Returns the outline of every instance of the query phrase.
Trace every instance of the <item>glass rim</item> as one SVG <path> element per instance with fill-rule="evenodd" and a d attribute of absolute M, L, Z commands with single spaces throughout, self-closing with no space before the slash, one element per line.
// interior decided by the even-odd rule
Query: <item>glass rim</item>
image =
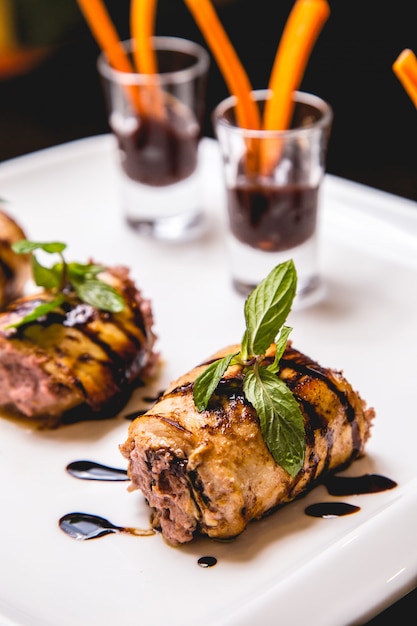
<path fill-rule="evenodd" d="M 292 136 L 309 133 L 313 130 L 325 129 L 329 127 L 333 119 L 333 110 L 330 104 L 320 97 L 314 94 L 307 92 L 295 90 L 294 95 L 295 103 L 306 104 L 320 112 L 320 118 L 311 123 L 304 126 L 282 130 L 251 129 L 242 127 L 224 118 L 226 112 L 236 107 L 237 97 L 233 95 L 229 96 L 221 101 L 213 110 L 212 117 L 214 128 L 221 127 L 245 136 L 249 138 L 263 138 L 267 137 L 272 138 L 285 137 L 289 138 Z M 260 89 L 251 91 L 254 101 L 266 100 L 271 96 L 272 92 L 268 89 Z"/>
<path fill-rule="evenodd" d="M 163 72 L 155 74 L 143 74 L 136 72 L 124 72 L 111 67 L 105 53 L 101 52 L 97 60 L 97 68 L 101 76 L 113 82 L 125 85 L 146 85 L 158 83 L 158 85 L 177 84 L 188 82 L 208 71 L 210 63 L 210 57 L 208 51 L 198 43 L 191 40 L 179 37 L 159 36 L 154 36 L 151 40 L 156 51 L 168 51 L 179 52 L 189 56 L 194 60 L 188 67 L 176 70 Z M 134 45 L 134 39 L 128 39 L 121 42 L 125 50 L 131 52 Z"/>

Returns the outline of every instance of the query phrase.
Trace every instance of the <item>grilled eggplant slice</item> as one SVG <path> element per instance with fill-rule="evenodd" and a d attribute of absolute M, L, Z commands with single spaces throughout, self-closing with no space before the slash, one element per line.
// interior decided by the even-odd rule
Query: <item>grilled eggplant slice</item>
<path fill-rule="evenodd" d="M 26 238 L 24 232 L 14 219 L 2 210 L 0 210 L 0 309 L 4 308 L 6 304 L 16 298 L 21 296 L 26 283 L 30 277 L 30 259 L 29 255 L 18 255 L 12 249 L 12 244 L 20 240 Z"/>
<path fill-rule="evenodd" d="M 262 437 L 258 415 L 242 394 L 243 378 L 240 365 L 229 366 L 205 412 L 197 413 L 193 398 L 193 384 L 197 377 L 214 359 L 239 351 L 240 346 L 231 346 L 215 355 L 206 363 L 197 367 L 174 382 L 146 414 L 135 419 L 130 426 L 127 439 L 119 448 L 128 461 L 128 471 L 131 481 L 130 490 L 141 489 L 153 511 L 153 526 L 161 530 L 167 542 L 174 545 L 189 542 L 198 533 L 221 539 L 231 538 L 241 533 L 250 521 L 260 518 L 277 506 L 292 501 L 312 487 L 327 473 L 344 467 L 363 454 L 374 414 L 339 371 L 324 368 L 288 344 L 282 359 L 279 375 L 287 384 L 298 402 L 304 417 L 306 434 L 306 450 L 304 466 L 296 476 L 292 477 L 274 461 Z M 273 360 L 274 348 L 270 348 L 266 358 Z"/>
<path fill-rule="evenodd" d="M 42 421 L 46 425 L 52 427 L 64 421 L 110 417 L 121 409 L 135 386 L 145 377 L 152 374 L 157 358 L 154 352 L 155 335 L 153 331 L 153 318 L 150 302 L 142 297 L 141 293 L 130 278 L 126 267 L 108 268 L 99 278 L 109 283 L 124 297 L 126 305 L 120 313 L 111 313 L 99 310 L 78 300 L 75 296 L 59 308 L 36 321 L 11 329 L 10 325 L 23 318 L 41 303 L 51 300 L 54 296 L 45 291 L 15 300 L 0 315 L 0 407 L 28 418 Z"/>

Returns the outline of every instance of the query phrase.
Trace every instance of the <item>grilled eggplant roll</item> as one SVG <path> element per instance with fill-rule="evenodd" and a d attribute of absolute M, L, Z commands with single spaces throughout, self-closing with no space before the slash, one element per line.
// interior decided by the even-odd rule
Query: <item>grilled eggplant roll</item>
<path fill-rule="evenodd" d="M 147 413 L 135 419 L 130 426 L 127 441 L 119 447 L 122 453 L 129 461 L 130 490 L 141 489 L 152 509 L 152 524 L 171 545 L 187 543 L 198 533 L 221 539 L 233 538 L 242 532 L 251 520 L 258 519 L 275 507 L 291 501 L 312 487 L 327 473 L 344 467 L 363 454 L 374 413 L 353 389 L 340 372 L 324 368 L 288 344 L 282 359 L 279 375 L 287 384 L 298 402 L 304 417 L 306 434 L 306 450 L 304 466 L 294 478 L 274 461 L 263 439 L 256 411 L 245 399 L 242 389 L 242 371 L 239 365 L 228 368 L 205 411 L 198 413 L 193 402 L 193 384 L 197 377 L 212 360 L 239 350 L 239 346 L 232 346 L 215 355 L 207 363 L 197 367 L 174 382 Z M 273 359 L 274 349 L 269 349 L 267 358 Z"/>
<path fill-rule="evenodd" d="M 0 315 L 0 406 L 10 412 L 38 420 L 51 427 L 56 426 L 61 422 L 96 418 L 111 417 L 124 405 L 134 387 L 146 376 L 151 374 L 157 358 L 153 350 L 154 346 L 153 319 L 150 302 L 144 299 L 130 278 L 127 268 L 108 268 L 99 278 L 109 283 L 124 297 L 126 305 L 120 313 L 111 313 L 99 310 L 82 302 L 76 298 L 43 317 L 12 330 L 8 327 L 31 312 L 35 307 L 53 297 L 49 292 L 45 291 L 15 300 Z"/>
<path fill-rule="evenodd" d="M 22 295 L 24 287 L 30 276 L 30 260 L 29 255 L 18 255 L 12 250 L 11 245 L 16 242 L 26 237 L 21 227 L 8 215 L 4 211 L 0 210 L 0 309 L 4 308 L 5 305 L 12 300 Z"/>

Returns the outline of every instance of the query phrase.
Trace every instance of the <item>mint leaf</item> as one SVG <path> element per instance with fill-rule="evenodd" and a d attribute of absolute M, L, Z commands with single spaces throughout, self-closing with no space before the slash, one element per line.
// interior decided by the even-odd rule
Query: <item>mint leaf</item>
<path fill-rule="evenodd" d="M 72 283 L 79 298 L 84 302 L 99 309 L 116 313 L 122 311 L 125 305 L 123 297 L 111 286 L 99 280 L 91 279 Z"/>
<path fill-rule="evenodd" d="M 209 400 L 219 383 L 223 375 L 229 366 L 231 361 L 235 354 L 229 354 L 224 357 L 213 362 L 198 376 L 194 383 L 193 394 L 194 402 L 197 409 L 200 412 L 206 409 Z"/>
<path fill-rule="evenodd" d="M 61 294 L 49 303 L 36 308 L 32 313 L 9 327 L 17 327 L 29 321 L 34 321 L 60 304 L 65 300 L 71 301 L 71 290 L 84 302 L 96 308 L 115 313 L 122 311 L 125 306 L 124 298 L 114 287 L 96 277 L 105 270 L 104 266 L 93 264 L 83 264 L 74 262 L 66 263 L 62 253 L 67 247 L 65 243 L 59 242 L 40 242 L 30 241 L 25 239 L 14 243 L 12 247 L 17 254 L 32 254 L 32 270 L 35 283 L 49 291 Z M 51 254 L 58 254 L 61 260 L 49 268 L 41 264 L 33 254 L 38 250 Z M 55 302 L 55 307 L 51 304 Z"/>
<path fill-rule="evenodd" d="M 25 254 L 30 253 L 36 250 L 42 250 L 48 253 L 61 253 L 67 248 L 66 244 L 59 242 L 37 242 L 26 240 L 20 240 L 11 245 L 14 251 L 19 254 Z"/>
<path fill-rule="evenodd" d="M 251 293 L 246 300 L 244 309 L 246 324 L 245 350 L 250 355 L 256 355 L 263 354 L 274 341 L 281 327 L 285 321 L 291 309 L 296 290 L 297 278 L 294 262 L 290 260 L 275 267 L 270 273 Z"/>
<path fill-rule="evenodd" d="M 33 278 L 36 284 L 36 285 L 45 287 L 47 289 L 54 289 L 59 287 L 61 282 L 62 267 L 60 271 L 55 265 L 51 268 L 47 268 L 42 265 L 37 261 L 36 257 L 32 256 L 32 268 Z"/>
<path fill-rule="evenodd" d="M 107 269 L 102 265 L 90 264 L 83 264 L 75 262 L 71 262 L 67 264 L 67 275 L 70 281 L 74 278 L 74 280 L 81 279 L 92 278 L 96 277 L 99 273 L 103 272 Z"/>
<path fill-rule="evenodd" d="M 198 412 L 205 409 L 229 364 L 234 362 L 241 364 L 243 375 L 243 390 L 247 400 L 251 403 L 258 415 L 262 434 L 266 444 L 276 462 L 287 470 L 294 477 L 303 465 L 306 445 L 303 416 L 298 403 L 291 391 L 278 376 L 279 364 L 286 347 L 291 328 L 283 325 L 291 309 L 297 286 L 297 276 L 294 261 L 290 260 L 275 267 L 270 273 L 251 293 L 246 300 L 244 310 L 246 326 L 241 342 L 240 352 L 223 358 L 209 365 L 196 380 L 194 386 L 194 401 Z M 276 346 L 274 361 L 269 366 L 265 360 L 266 352 L 273 342 Z"/>
<path fill-rule="evenodd" d="M 283 326 L 276 341 L 276 350 L 274 362 L 267 368 L 274 373 L 278 372 L 279 368 L 279 363 L 282 356 L 285 350 L 287 343 L 288 337 L 292 330 L 292 327 Z"/>
<path fill-rule="evenodd" d="M 269 450 L 275 461 L 281 466 L 293 477 L 297 474 L 304 464 L 305 442 L 304 420 L 299 406 L 294 396 L 285 383 L 267 368 L 260 367 L 252 370 L 247 373 L 244 380 L 244 392 L 247 399 L 253 406 L 259 418 L 262 435 Z"/>
<path fill-rule="evenodd" d="M 26 315 L 22 318 L 14 323 L 6 327 L 8 328 L 17 328 L 28 323 L 35 321 L 51 312 L 60 306 L 64 301 L 64 297 L 60 295 L 53 300 L 43 303 L 34 308 L 30 313 Z"/>

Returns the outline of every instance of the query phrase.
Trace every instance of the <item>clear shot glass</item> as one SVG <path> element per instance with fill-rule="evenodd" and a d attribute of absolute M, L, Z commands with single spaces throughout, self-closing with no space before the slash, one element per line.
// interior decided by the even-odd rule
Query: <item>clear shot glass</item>
<path fill-rule="evenodd" d="M 200 235 L 205 228 L 205 218 L 200 189 L 200 177 L 198 165 L 198 151 L 205 109 L 207 79 L 210 61 L 207 51 L 195 42 L 175 37 L 153 37 L 153 44 L 157 60 L 158 74 L 149 74 L 120 72 L 111 67 L 102 53 L 99 57 L 97 64 L 99 74 L 102 79 L 110 129 L 117 140 L 121 203 L 124 216 L 131 227 L 140 233 L 162 240 L 183 241 Z M 133 44 L 131 40 L 122 43 L 130 56 Z"/>
<path fill-rule="evenodd" d="M 245 296 L 278 264 L 292 258 L 297 269 L 298 283 L 295 305 L 299 307 L 316 302 L 323 294 L 319 268 L 318 245 L 318 215 L 320 203 L 320 190 L 325 171 L 327 147 L 334 113 L 329 104 L 317 96 L 302 92 L 294 92 L 294 112 L 291 127 L 286 131 L 263 130 L 251 130 L 239 127 L 236 117 L 236 99 L 232 96 L 219 103 L 213 112 L 213 124 L 221 152 L 227 196 L 227 236 L 233 285 L 239 293 Z M 251 92 L 262 114 L 266 101 L 270 96 L 268 89 Z"/>

